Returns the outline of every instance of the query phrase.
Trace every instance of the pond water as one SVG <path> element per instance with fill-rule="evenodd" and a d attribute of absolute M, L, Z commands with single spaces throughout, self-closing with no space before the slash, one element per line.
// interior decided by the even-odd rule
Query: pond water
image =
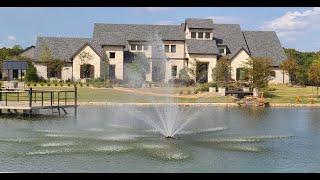
<path fill-rule="evenodd" d="M 0 120 L 0 172 L 7 172 L 320 172 L 320 109 L 304 108 L 276 108 L 254 109 L 215 107 L 208 107 L 174 139 L 168 139 L 144 125 L 134 117 L 127 113 L 125 108 L 117 107 L 112 108 L 98 107 L 79 107 L 77 120 L 71 114 L 64 117 L 41 116 L 30 118 L 26 117 L 2 116 Z M 149 108 L 140 108 L 139 113 L 152 115 L 153 111 Z"/>

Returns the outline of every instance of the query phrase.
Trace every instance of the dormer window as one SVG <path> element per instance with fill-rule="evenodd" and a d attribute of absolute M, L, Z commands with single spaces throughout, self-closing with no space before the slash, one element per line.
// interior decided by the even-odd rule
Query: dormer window
<path fill-rule="evenodd" d="M 226 46 L 221 45 L 223 46 L 218 46 L 218 50 L 220 55 L 226 55 Z"/>
<path fill-rule="evenodd" d="M 210 32 L 205 32 L 205 37 L 206 39 L 210 39 Z"/>
<path fill-rule="evenodd" d="M 191 38 L 197 39 L 196 38 L 196 34 L 198 33 L 194 32 L 191 32 Z"/>
<path fill-rule="evenodd" d="M 131 50 L 135 51 L 137 47 L 137 45 L 131 45 Z"/>
<path fill-rule="evenodd" d="M 201 39 L 203 38 L 203 32 L 198 32 L 198 38 Z"/>
<path fill-rule="evenodd" d="M 176 51 L 176 45 L 164 45 L 164 49 L 166 53 L 175 53 Z"/>

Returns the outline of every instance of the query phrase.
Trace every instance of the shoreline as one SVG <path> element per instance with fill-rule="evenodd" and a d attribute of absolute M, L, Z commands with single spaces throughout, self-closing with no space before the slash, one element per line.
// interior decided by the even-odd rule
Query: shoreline
<path fill-rule="evenodd" d="M 182 106 L 208 106 L 227 107 L 241 107 L 236 103 L 145 103 L 131 102 L 127 103 L 115 102 L 78 102 L 78 105 L 81 106 L 151 106 L 155 104 L 160 105 L 165 105 L 176 104 Z M 295 107 L 293 108 L 300 107 L 302 108 L 307 107 L 320 108 L 320 104 L 300 104 L 282 103 L 270 103 L 270 107 Z"/>

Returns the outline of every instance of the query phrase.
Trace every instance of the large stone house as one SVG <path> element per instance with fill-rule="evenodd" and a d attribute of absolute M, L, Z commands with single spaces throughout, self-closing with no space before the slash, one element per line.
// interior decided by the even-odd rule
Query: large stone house
<path fill-rule="evenodd" d="M 130 62 L 131 55 L 139 52 L 144 54 L 149 62 L 150 69 L 145 75 L 145 81 L 167 81 L 171 79 L 178 78 L 179 72 L 182 68 L 187 67 L 194 70 L 194 73 L 190 73 L 191 78 L 198 82 L 208 82 L 212 81 L 212 70 L 221 57 L 225 56 L 230 59 L 232 71 L 231 75 L 234 80 L 241 80 L 241 65 L 251 57 L 269 57 L 273 59 L 273 63 L 274 71 L 271 83 L 288 83 L 289 79 L 288 75 L 284 73 L 279 68 L 281 61 L 285 60 L 286 56 L 279 40 L 275 32 L 271 31 L 242 31 L 239 24 L 216 24 L 210 19 L 187 19 L 180 25 L 154 25 L 132 24 L 94 24 L 93 34 L 92 38 L 39 37 L 38 36 L 32 59 L 39 75 L 46 79 L 49 78 L 56 78 L 64 80 L 71 80 L 75 81 L 87 78 L 102 78 L 107 75 L 112 79 L 118 79 L 123 80 L 126 76 L 125 64 Z M 60 73 L 48 73 L 46 65 L 40 60 L 41 54 L 45 47 L 49 48 L 51 53 L 52 58 L 60 59 L 66 62 L 62 68 Z M 108 57 L 110 63 L 108 72 L 105 71 L 104 56 Z"/>

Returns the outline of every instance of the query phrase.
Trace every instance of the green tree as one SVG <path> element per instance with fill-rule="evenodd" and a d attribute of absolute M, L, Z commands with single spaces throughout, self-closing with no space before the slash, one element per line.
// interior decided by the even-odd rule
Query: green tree
<path fill-rule="evenodd" d="M 146 74 L 149 73 L 150 69 L 150 64 L 149 60 L 145 55 L 144 53 L 132 53 L 131 62 L 127 63 L 126 64 L 125 71 L 126 69 L 126 80 L 135 85 L 139 85 L 143 82 L 145 81 Z"/>
<path fill-rule="evenodd" d="M 291 57 L 292 58 L 289 58 L 281 63 L 280 68 L 284 71 L 289 75 L 290 82 L 293 83 L 293 81 L 295 78 L 298 72 L 297 73 L 299 66 L 296 60 L 297 59 L 295 59 Z"/>
<path fill-rule="evenodd" d="M 317 88 L 317 98 L 319 97 L 318 92 L 319 87 L 320 83 L 320 58 L 319 58 L 313 62 L 310 67 L 308 71 L 308 76 L 309 80 L 315 84 Z"/>
<path fill-rule="evenodd" d="M 250 83 L 252 88 L 256 88 L 260 89 L 268 86 L 268 83 L 271 79 L 271 75 L 273 70 L 272 67 L 272 59 L 267 57 L 253 57 L 247 60 L 243 65 L 243 67 L 247 73 L 249 83 Z"/>
<path fill-rule="evenodd" d="M 25 81 L 30 82 L 35 82 L 39 81 L 39 77 L 38 77 L 36 68 L 34 66 L 31 61 L 28 61 L 28 67 L 26 71 L 26 76 Z"/>
<path fill-rule="evenodd" d="M 179 72 L 179 79 L 186 80 L 184 81 L 189 81 L 190 79 L 189 73 L 188 72 L 187 67 L 182 68 Z"/>
<path fill-rule="evenodd" d="M 111 79 L 109 77 L 109 68 L 110 62 L 108 57 L 105 53 L 102 58 L 103 63 L 104 61 L 105 70 L 104 77 L 104 81 Z"/>
<path fill-rule="evenodd" d="M 213 67 L 212 74 L 212 79 L 218 83 L 222 82 L 224 85 L 230 81 L 231 77 L 231 66 L 230 61 L 229 59 L 225 57 L 221 57 L 217 62 L 217 63 L 214 69 Z"/>

